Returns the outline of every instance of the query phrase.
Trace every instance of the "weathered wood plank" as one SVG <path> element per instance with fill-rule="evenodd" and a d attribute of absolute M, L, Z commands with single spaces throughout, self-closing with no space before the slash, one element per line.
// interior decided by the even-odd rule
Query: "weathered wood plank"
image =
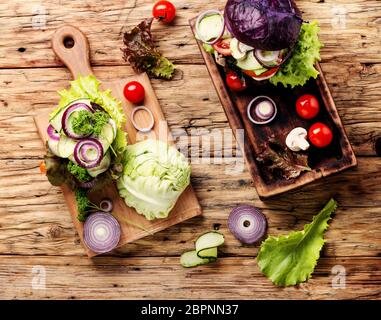
<path fill-rule="evenodd" d="M 3 143 L 0 158 L 19 157 L 36 157 L 41 155 L 40 142 L 31 117 L 44 110 L 50 110 L 56 105 L 58 98 L 56 91 L 66 87 L 71 77 L 66 69 L 54 68 L 42 69 L 0 69 L 0 139 Z M 171 129 L 175 135 L 182 135 L 185 140 L 185 133 L 200 136 L 209 136 L 214 129 L 229 129 L 227 119 L 219 102 L 208 74 L 204 66 L 181 65 L 173 81 L 152 80 L 153 86 Z M 366 78 L 361 78 L 361 69 L 353 69 L 351 65 L 344 63 L 342 72 L 345 77 L 341 79 L 339 84 L 336 80 L 330 86 L 338 109 L 355 151 L 357 155 L 376 155 L 374 144 L 381 136 L 381 114 L 379 110 L 379 104 L 381 88 L 381 64 L 374 67 L 375 73 Z M 98 77 L 106 81 L 128 76 L 130 68 L 122 67 L 96 67 L 95 72 Z M 324 70 L 328 78 L 335 79 L 334 67 L 334 63 L 328 63 Z M 236 143 L 234 139 L 227 139 L 223 145 L 226 150 L 235 149 Z M 221 153 L 220 143 L 210 149 L 217 154 Z M 197 154 L 201 149 L 196 146 L 191 150 Z M 190 142 L 194 145 L 200 142 L 196 139 Z"/>
<path fill-rule="evenodd" d="M 253 258 L 220 258 L 216 263 L 193 269 L 186 269 L 179 266 L 179 257 L 155 258 L 131 258 L 127 259 L 107 258 L 95 258 L 92 262 L 86 258 L 74 257 L 61 258 L 2 256 L 0 263 L 0 279 L 4 289 L 0 294 L 0 298 L 17 299 L 23 298 L 28 299 L 46 298 L 65 299 L 200 299 L 269 299 L 380 299 L 381 269 L 380 270 L 381 258 L 361 258 L 321 259 L 312 278 L 308 282 L 295 287 L 279 288 L 272 285 L 270 281 L 261 274 Z M 332 288 L 332 282 L 337 283 L 331 269 L 339 264 L 346 269 L 345 288 Z M 32 284 L 33 277 L 42 276 L 31 272 L 35 266 L 44 268 L 46 276 L 46 289 L 33 289 Z"/>
<path fill-rule="evenodd" d="M 91 54 L 93 63 L 97 65 L 106 65 L 124 64 L 121 53 L 119 49 L 122 45 L 122 32 L 126 27 L 130 27 L 135 25 L 144 18 L 151 16 L 152 0 L 139 0 L 135 1 L 125 0 L 108 0 L 102 1 L 102 5 L 96 2 L 84 0 L 73 2 L 68 0 L 57 2 L 53 0 L 45 1 L 36 0 L 28 1 L 17 0 L 0 4 L 0 19 L 6 21 L 2 26 L 2 36 L 0 40 L 0 67 L 37 67 L 56 66 L 61 64 L 55 58 L 50 48 L 50 38 L 55 29 L 65 23 L 72 24 L 79 27 L 88 35 L 91 46 Z M 305 20 L 317 19 L 322 26 L 321 39 L 325 42 L 325 47 L 322 52 L 323 61 L 346 62 L 380 63 L 379 47 L 381 2 L 374 0 L 370 1 L 360 0 L 318 1 L 298 0 L 297 4 L 303 12 Z M 177 17 L 173 26 L 154 24 L 154 34 L 160 48 L 166 55 L 177 63 L 203 63 L 197 50 L 195 42 L 186 21 L 205 9 L 220 8 L 224 6 L 225 0 L 213 0 L 206 3 L 202 1 L 192 1 L 174 0 L 177 10 Z M 46 23 L 45 29 L 39 29 L 39 18 L 45 18 Z M 38 12 L 43 15 L 38 16 Z M 340 68 L 339 64 L 336 69 Z"/>
<path fill-rule="evenodd" d="M 78 26 L 90 37 L 92 63 L 100 79 L 111 80 L 127 76 L 120 50 L 124 26 L 132 26 L 151 14 L 152 0 L 106 0 L 100 5 L 92 1 L 43 1 L 47 16 L 46 30 L 33 28 L 31 23 L 41 2 L 15 0 L 0 3 L 0 19 L 2 30 L 0 41 L 0 68 L 13 68 L 0 71 L 0 280 L 6 289 L 0 293 L 0 298 L 116 298 L 237 298 L 380 299 L 381 260 L 380 215 L 381 206 L 380 185 L 381 160 L 377 158 L 360 158 L 358 168 L 265 202 L 259 201 L 247 172 L 232 176 L 226 173 L 227 164 L 193 164 L 193 180 L 205 214 L 199 217 L 127 246 L 116 253 L 129 258 L 106 257 L 91 261 L 87 259 L 76 235 L 62 196 L 37 170 L 43 150 L 31 117 L 41 110 L 52 108 L 58 100 L 55 91 L 66 86 L 71 75 L 54 56 L 50 46 L 51 35 L 58 26 L 68 22 Z M 321 38 L 326 45 L 322 50 L 322 67 L 351 141 L 358 155 L 372 156 L 376 154 L 373 144 L 381 138 L 381 116 L 379 109 L 381 78 L 381 1 L 365 0 L 297 0 L 306 20 L 318 19 L 321 26 Z M 205 68 L 198 49 L 187 24 L 189 19 L 204 9 L 222 7 L 225 0 L 199 1 L 173 0 L 179 11 L 174 26 L 155 24 L 153 32 L 160 50 L 177 64 L 179 69 L 173 81 L 154 80 L 153 85 L 171 129 L 201 135 L 209 134 L 213 129 L 228 129 L 227 121 Z M 340 206 L 326 234 L 327 243 L 312 280 L 297 287 L 278 289 L 260 274 L 253 258 L 257 253 L 257 247 L 243 246 L 231 236 L 227 229 L 226 220 L 231 208 L 240 203 L 249 203 L 262 208 L 269 219 L 269 234 L 279 234 L 300 229 L 332 194 L 337 196 Z M 226 245 L 221 248 L 221 258 L 217 264 L 191 270 L 182 269 L 177 262 L 182 251 L 190 248 L 196 235 L 215 226 L 227 236 Z M 32 268 L 35 264 L 45 266 L 47 273 L 47 287 L 45 291 L 31 290 Z M 345 266 L 347 273 L 347 288 L 331 289 L 331 267 L 339 264 Z M 211 151 L 214 160 L 222 161 L 222 151 L 236 150 L 233 140 Z M 204 149 L 194 141 L 190 144 L 196 156 Z"/>
<path fill-rule="evenodd" d="M 381 160 L 374 158 L 360 158 L 358 169 L 325 179 L 306 187 L 299 191 L 295 191 L 265 202 L 259 200 L 246 170 L 241 174 L 233 176 L 225 172 L 228 165 L 199 164 L 193 165 L 193 184 L 203 209 L 203 215 L 123 247 L 117 254 L 133 256 L 149 256 L 178 255 L 184 250 L 191 248 L 196 236 L 205 231 L 217 228 L 226 235 L 226 245 L 222 250 L 223 254 L 229 256 L 234 255 L 256 256 L 257 246 L 244 246 L 234 239 L 227 228 L 227 218 L 232 208 L 241 203 L 251 204 L 262 208 L 269 220 L 269 234 L 282 234 L 302 228 L 331 196 L 335 196 L 339 203 L 339 208 L 326 235 L 327 243 L 323 256 L 333 257 L 344 256 L 379 256 L 381 252 L 381 218 L 378 213 L 381 209 L 381 197 L 379 190 L 381 179 Z M 56 255 L 83 255 L 84 251 L 76 234 L 62 195 L 58 188 L 51 187 L 46 178 L 38 172 L 39 159 L 23 160 L 0 160 L 0 254 L 16 254 L 33 255 L 37 254 Z"/>

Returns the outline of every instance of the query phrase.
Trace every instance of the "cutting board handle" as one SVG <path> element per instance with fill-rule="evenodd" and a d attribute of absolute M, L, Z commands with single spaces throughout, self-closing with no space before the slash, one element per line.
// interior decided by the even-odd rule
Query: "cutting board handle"
<path fill-rule="evenodd" d="M 76 27 L 69 25 L 65 25 L 56 30 L 51 39 L 52 49 L 60 60 L 65 64 L 72 74 L 73 78 L 76 79 L 80 75 L 84 76 L 93 74 L 90 64 L 89 55 L 89 43 L 86 36 Z"/>

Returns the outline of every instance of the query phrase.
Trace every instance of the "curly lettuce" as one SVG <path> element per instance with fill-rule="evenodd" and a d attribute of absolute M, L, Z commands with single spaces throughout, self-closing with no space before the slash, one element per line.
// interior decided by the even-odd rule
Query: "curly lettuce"
<path fill-rule="evenodd" d="M 146 72 L 149 76 L 157 78 L 170 79 L 172 78 L 176 67 L 167 58 L 162 55 L 155 45 L 152 36 L 151 29 L 153 18 L 143 20 L 143 21 L 129 31 L 124 33 L 123 40 L 125 47 L 122 48 L 124 60 L 129 63 L 136 72 Z"/>
<path fill-rule="evenodd" d="M 99 90 L 100 83 L 94 75 L 84 76 L 80 76 L 75 80 L 70 82 L 71 87 L 67 90 L 65 89 L 58 91 L 61 98 L 56 109 L 50 114 L 50 120 L 53 118 L 69 104 L 75 100 L 82 99 L 89 99 L 93 102 L 101 106 L 110 116 L 115 122 L 119 130 L 125 124 L 126 120 L 120 101 L 113 97 L 110 89 L 103 91 Z"/>
<path fill-rule="evenodd" d="M 268 80 L 274 85 L 280 83 L 285 87 L 290 86 L 293 88 L 299 85 L 303 86 L 311 77 L 316 79 L 319 73 L 314 66 L 317 61 L 320 61 L 320 49 L 324 46 L 319 40 L 318 34 L 320 30 L 320 28 L 317 21 L 313 21 L 309 23 L 303 23 L 301 29 L 298 40 L 296 44 L 291 58 L 281 66 L 280 70 L 271 78 Z"/>
<path fill-rule="evenodd" d="M 308 280 L 313 272 L 320 255 L 320 252 L 325 242 L 323 238 L 324 233 L 328 226 L 328 222 L 337 206 L 337 202 L 332 198 L 321 211 L 315 216 L 310 224 L 305 225 L 302 231 L 294 231 L 287 235 L 276 237 L 271 236 L 262 243 L 257 259 L 260 270 L 264 274 L 275 284 L 279 286 L 288 286 L 297 284 Z"/>
<path fill-rule="evenodd" d="M 127 205 L 136 209 L 138 213 L 143 214 L 148 220 L 167 217 L 180 195 L 190 183 L 190 176 L 191 168 L 183 154 L 182 154 L 172 146 L 157 140 L 146 140 L 135 144 L 127 146 L 125 153 L 123 175 L 118 179 L 117 184 L 120 196 L 123 197 Z"/>

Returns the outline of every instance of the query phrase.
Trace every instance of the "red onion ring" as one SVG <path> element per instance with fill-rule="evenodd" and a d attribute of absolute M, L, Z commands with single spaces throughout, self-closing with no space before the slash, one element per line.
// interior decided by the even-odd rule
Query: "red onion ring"
<path fill-rule="evenodd" d="M 150 132 L 154 125 L 154 117 L 151 110 L 144 106 L 140 106 L 134 108 L 131 113 L 131 121 L 136 130 L 141 131 L 139 132 L 145 133 Z M 149 114 L 150 118 L 150 122 L 148 126 L 144 128 L 139 127 L 134 118 L 137 111 L 141 111 L 139 110 L 143 110 L 145 111 Z"/>
<path fill-rule="evenodd" d="M 111 200 L 109 199 L 104 199 L 100 202 L 99 206 L 103 211 L 107 212 L 111 212 L 113 209 L 113 204 Z"/>
<path fill-rule="evenodd" d="M 197 37 L 204 43 L 207 44 L 212 45 L 218 42 L 224 34 L 225 30 L 225 27 L 224 16 L 221 11 L 217 10 L 208 10 L 199 14 L 195 24 L 196 32 Z M 222 22 L 223 27 L 218 37 L 215 39 L 211 41 L 207 41 L 203 39 L 200 39 L 201 37 L 198 35 L 200 34 L 199 29 L 199 25 L 202 19 L 209 15 L 214 15 L 212 14 L 217 14 L 221 16 Z"/>
<path fill-rule="evenodd" d="M 60 136 L 58 132 L 55 130 L 53 126 L 49 124 L 49 126 L 47 128 L 47 133 L 50 138 L 51 139 L 56 141 L 60 140 Z"/>
<path fill-rule="evenodd" d="M 84 168 L 93 168 L 97 166 L 101 161 L 103 157 L 103 148 L 101 143 L 97 140 L 93 138 L 85 138 L 87 139 L 80 140 L 76 145 L 74 149 L 74 158 L 78 165 Z M 91 145 L 96 148 L 97 152 L 98 152 L 97 157 L 95 160 L 87 161 L 81 157 L 81 150 L 84 145 Z"/>
<path fill-rule="evenodd" d="M 66 136 L 71 137 L 69 138 L 77 139 L 84 138 L 85 136 L 77 134 L 68 129 L 68 120 L 72 112 L 78 110 L 86 110 L 93 113 L 93 109 L 84 103 L 74 103 L 74 104 L 67 108 L 64 113 L 62 117 L 61 122 L 62 128 Z"/>
<path fill-rule="evenodd" d="M 87 163 L 91 162 L 95 160 L 97 159 L 93 159 L 89 158 L 87 152 L 92 149 L 97 151 L 97 149 L 93 144 L 89 143 L 84 143 L 81 148 L 80 151 L 80 155 L 83 160 Z"/>
<path fill-rule="evenodd" d="M 247 108 L 247 115 L 252 123 L 261 125 L 270 123 L 276 116 L 277 114 L 277 107 L 275 103 L 270 97 L 264 96 L 257 96 L 256 98 L 252 99 Z M 271 103 L 273 107 L 273 112 L 272 116 L 265 119 L 261 116 L 259 116 L 259 110 L 255 110 L 255 113 L 257 117 L 264 120 L 264 121 L 258 121 L 254 119 L 251 113 L 251 110 L 253 106 L 256 108 L 259 106 L 258 100 L 265 100 Z"/>
<path fill-rule="evenodd" d="M 257 108 L 255 110 L 256 115 L 261 119 L 263 120 L 267 120 L 271 118 L 273 115 L 275 111 L 274 105 L 270 102 L 266 100 L 262 101 L 257 104 Z M 268 106 L 270 110 L 266 113 L 261 110 L 261 105 L 266 104 L 267 107 Z"/>
<path fill-rule="evenodd" d="M 97 253 L 105 253 L 110 251 L 114 249 L 118 244 L 120 240 L 120 236 L 121 232 L 119 223 L 111 214 L 102 212 L 95 212 L 89 216 L 86 220 L 84 224 L 83 237 L 84 242 L 89 249 Z"/>
<path fill-rule="evenodd" d="M 94 187 L 97 182 L 97 179 L 95 178 L 91 180 L 86 182 L 82 182 L 78 181 L 79 188 L 80 187 L 86 189 L 90 189 Z"/>
<path fill-rule="evenodd" d="M 242 205 L 233 209 L 229 216 L 228 221 L 228 225 L 229 229 L 234 236 L 240 241 L 245 244 L 252 244 L 257 242 L 263 238 L 266 233 L 267 227 L 267 220 L 261 211 L 261 210 L 255 207 L 247 205 Z"/>

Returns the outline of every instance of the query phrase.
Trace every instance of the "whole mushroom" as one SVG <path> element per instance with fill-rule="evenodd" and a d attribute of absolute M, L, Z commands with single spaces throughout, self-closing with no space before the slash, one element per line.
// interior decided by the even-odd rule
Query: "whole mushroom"
<path fill-rule="evenodd" d="M 307 130 L 301 127 L 296 127 L 298 128 L 294 128 L 287 136 L 286 139 L 286 144 L 289 149 L 295 152 L 297 152 L 302 150 L 304 151 L 308 149 L 310 145 L 309 144 L 307 140 Z"/>

